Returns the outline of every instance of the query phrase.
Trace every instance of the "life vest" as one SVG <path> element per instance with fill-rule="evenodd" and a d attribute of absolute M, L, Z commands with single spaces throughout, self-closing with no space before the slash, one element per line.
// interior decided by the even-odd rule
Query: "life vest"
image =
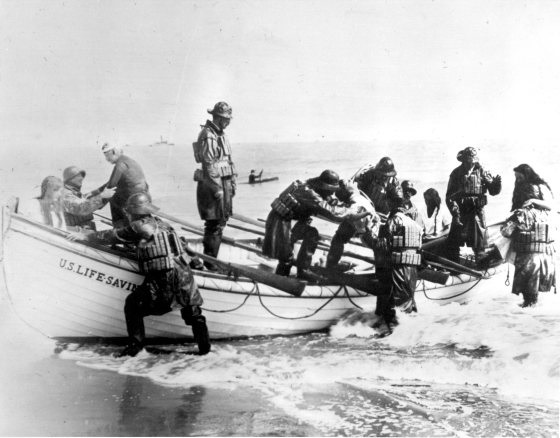
<path fill-rule="evenodd" d="M 201 135 L 197 141 L 192 143 L 195 160 L 198 163 L 204 163 L 203 148 L 204 142 L 207 140 L 216 141 L 219 151 L 219 160 L 211 164 L 211 169 L 207 170 L 213 170 L 221 177 L 229 177 L 235 175 L 235 169 L 231 160 L 232 150 L 228 138 L 223 134 L 217 134 L 208 128 L 204 128 L 209 134 L 206 136 Z"/>
<path fill-rule="evenodd" d="M 553 229 L 554 228 L 543 222 L 535 222 L 531 231 L 518 231 L 514 237 L 514 250 L 521 253 L 542 253 L 546 252 L 547 246 L 555 240 Z"/>
<path fill-rule="evenodd" d="M 293 219 L 294 215 L 294 209 L 301 205 L 299 202 L 293 195 L 293 193 L 305 184 L 299 180 L 296 180 L 289 185 L 271 204 L 272 209 L 282 217 L 285 219 L 289 220 Z"/>
<path fill-rule="evenodd" d="M 464 177 L 463 186 L 464 196 L 469 196 L 482 195 L 484 190 L 483 189 L 482 179 L 478 171 L 474 171 L 469 175 Z"/>
<path fill-rule="evenodd" d="M 408 223 L 405 221 L 402 225 L 398 226 L 392 235 L 391 242 L 391 259 L 393 264 L 415 265 L 416 266 L 421 264 L 421 255 L 418 251 L 422 245 L 422 233 L 420 229 L 414 226 L 416 223 Z"/>
<path fill-rule="evenodd" d="M 174 266 L 174 258 L 182 255 L 184 251 L 180 241 L 175 231 L 166 227 L 162 227 L 158 224 L 155 231 L 151 237 L 142 239 L 138 245 L 138 256 L 141 272 L 145 273 L 171 270 Z"/>

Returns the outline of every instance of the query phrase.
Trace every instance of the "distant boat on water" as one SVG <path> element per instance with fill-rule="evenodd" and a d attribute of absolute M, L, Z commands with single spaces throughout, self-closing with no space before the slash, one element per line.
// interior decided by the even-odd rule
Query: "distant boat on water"
<path fill-rule="evenodd" d="M 150 145 L 151 146 L 157 146 L 166 145 L 170 146 L 174 145 L 174 143 L 167 141 L 169 140 L 164 140 L 162 136 L 160 136 L 160 140 Z"/>

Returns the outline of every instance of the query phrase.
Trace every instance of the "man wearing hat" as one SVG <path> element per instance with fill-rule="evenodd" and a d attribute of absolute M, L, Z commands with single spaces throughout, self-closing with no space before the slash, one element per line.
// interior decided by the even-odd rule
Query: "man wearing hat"
<path fill-rule="evenodd" d="M 483 255 L 487 245 L 486 224 L 484 208 L 487 203 L 486 192 L 495 197 L 501 190 L 501 178 L 498 174 L 494 177 L 488 172 L 483 169 L 478 160 L 477 150 L 473 147 L 468 147 L 458 153 L 457 158 L 462 164 L 451 172 L 446 193 L 446 203 L 453 218 L 447 241 L 447 257 L 451 260 L 458 262 L 460 254 L 460 247 L 465 244 L 473 250 L 477 259 Z"/>
<path fill-rule="evenodd" d="M 96 229 L 93 216 L 93 212 L 102 208 L 115 193 L 115 189 L 107 189 L 99 190 L 88 196 L 83 195 L 81 191 L 83 180 L 86 174 L 86 171 L 76 166 L 70 166 L 63 170 L 63 180 L 64 188 L 62 198 L 62 203 L 65 220 L 68 230 L 88 229 L 92 230 Z"/>
<path fill-rule="evenodd" d="M 357 213 L 353 210 L 333 202 L 332 196 L 339 187 L 339 175 L 332 170 L 324 170 L 319 177 L 311 178 L 304 182 L 297 180 L 290 184 L 271 204 L 272 209 L 267 218 L 263 246 L 263 255 L 279 260 L 276 270 L 277 275 L 289 276 L 292 265 L 296 264 L 298 277 L 305 279 L 314 279 L 308 272 L 312 262 L 312 257 L 317 247 L 319 240 L 319 231 L 310 225 L 311 217 L 320 215 L 325 218 L 334 222 L 341 222 L 345 219 L 357 219 L 372 214 L 368 212 Z M 293 253 L 294 244 L 299 240 L 303 240 L 296 260 L 294 260 Z M 291 220 L 297 220 L 296 224 L 291 228 Z"/>
<path fill-rule="evenodd" d="M 143 318 L 149 315 L 162 315 L 180 307 L 181 316 L 186 325 L 190 325 L 201 355 L 209 353 L 211 346 L 206 321 L 200 307 L 203 301 L 188 262 L 188 258 L 181 241 L 171 226 L 152 214 L 158 209 L 152 205 L 149 194 L 137 193 L 130 196 L 125 205 L 125 211 L 129 218 L 129 225 L 97 232 L 72 233 L 68 236 L 68 240 L 84 240 L 106 244 L 127 242 L 137 245 L 137 255 L 140 272 L 144 275 L 144 282 L 126 297 L 124 309 L 129 342 L 128 346 L 121 352 L 120 356 L 135 356 L 143 349 L 145 342 L 145 330 Z"/>
<path fill-rule="evenodd" d="M 196 162 L 201 164 L 201 168 L 196 170 L 194 174 L 194 180 L 198 182 L 197 189 L 197 205 L 201 219 L 205 221 L 203 243 L 204 253 L 213 257 L 217 257 L 221 243 L 223 229 L 232 213 L 232 202 L 236 189 L 236 172 L 232 157 L 231 147 L 225 131 L 232 118 L 232 108 L 225 102 L 217 102 L 213 109 L 207 109 L 208 113 L 212 114 L 212 120 L 207 120 L 199 134 L 197 141 L 193 143 L 194 154 Z M 206 269 L 215 270 L 213 265 L 205 262 Z"/>
<path fill-rule="evenodd" d="M 401 186 L 396 176 L 397 173 L 392 160 L 388 157 L 383 157 L 375 167 L 368 168 L 354 177 L 358 187 L 362 191 L 371 199 L 374 205 L 376 212 L 384 216 L 388 215 L 391 210 L 391 206 L 392 201 L 403 197 Z"/>
<path fill-rule="evenodd" d="M 102 146 L 102 153 L 104 154 L 106 161 L 114 165 L 112 173 L 106 186 L 108 188 L 116 188 L 115 195 L 111 198 L 110 203 L 113 226 L 118 227 L 124 226 L 128 224 L 128 219 L 124 209 L 127 200 L 132 194 L 141 193 L 149 193 L 148 186 L 141 166 L 133 159 L 123 154 L 122 149 L 110 144 L 106 143 Z"/>
<path fill-rule="evenodd" d="M 403 195 L 403 201 L 404 213 L 414 220 L 424 229 L 424 223 L 418 209 L 412 201 L 411 198 L 418 193 L 412 182 L 408 180 L 404 180 L 401 184 L 402 191 Z"/>

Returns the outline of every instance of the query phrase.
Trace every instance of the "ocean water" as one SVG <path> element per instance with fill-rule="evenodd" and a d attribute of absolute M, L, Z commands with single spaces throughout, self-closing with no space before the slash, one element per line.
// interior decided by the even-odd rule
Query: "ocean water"
<path fill-rule="evenodd" d="M 291 337 L 260 338 L 215 342 L 209 356 L 190 356 L 191 344 L 161 347 L 167 354 L 142 353 L 134 358 L 116 358 L 111 355 L 121 347 L 105 344 L 57 344 L 38 335 L 11 313 L 3 290 L 1 325 L 4 336 L 5 389 L 1 411 L 6 414 L 0 434 L 35 434 L 33 426 L 68 435 L 162 435 L 431 436 L 559 436 L 560 298 L 554 293 L 542 294 L 536 308 L 520 309 L 520 298 L 509 293 L 505 271 L 489 281 L 469 303 L 440 306 L 418 290 L 418 315 L 400 315 L 400 324 L 392 335 L 378 340 L 371 325 L 372 314 L 356 312 L 345 317 L 325 332 Z M 239 184 L 234 211 L 255 218 L 266 218 L 271 200 L 294 179 L 314 177 L 328 167 L 349 178 L 359 167 L 387 155 L 394 159 L 399 178 L 413 180 L 420 194 L 415 198 L 421 207 L 421 192 L 432 186 L 444 193 L 449 173 L 458 165 L 454 155 L 466 145 L 420 142 L 398 143 L 234 144 L 234 155 L 240 175 L 264 168 L 264 175 L 278 176 L 280 180 L 256 186 Z M 36 194 L 43 175 L 60 173 L 68 164 L 83 166 L 88 173 L 83 187 L 88 191 L 106 181 L 111 169 L 96 148 L 46 149 L 6 154 L 2 160 L 2 199 L 18 194 L 24 202 Z M 155 202 L 165 211 L 190 220 L 198 220 L 192 175 L 194 168 L 191 146 L 127 146 L 126 151 L 144 166 Z M 497 143 L 481 147 L 481 162 L 494 174 L 502 174 L 504 191 L 488 203 L 488 223 L 503 220 L 509 210 L 513 185 L 513 166 L 527 161 L 558 191 L 560 156 L 553 144 L 543 148 L 511 148 Z M 50 422 L 33 415 L 42 405 L 36 400 L 31 409 L 20 403 L 26 391 L 42 401 L 45 386 L 59 395 L 59 400 L 47 404 Z M 315 220 L 322 232 L 332 231 L 332 226 Z M 55 390 L 53 382 L 62 382 L 73 389 Z M 31 376 L 24 385 L 9 376 Z M 87 400 L 97 401 L 97 408 L 87 405 Z M 73 405 L 71 422 L 67 416 Z"/>

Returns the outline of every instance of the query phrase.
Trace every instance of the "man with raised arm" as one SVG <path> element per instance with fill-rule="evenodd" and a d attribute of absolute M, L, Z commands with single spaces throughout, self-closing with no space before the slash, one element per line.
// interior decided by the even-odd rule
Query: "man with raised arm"
<path fill-rule="evenodd" d="M 446 203 L 453 218 L 447 241 L 447 258 L 458 263 L 460 254 L 460 247 L 465 244 L 473 250 L 477 259 L 481 257 L 488 245 L 487 240 L 486 223 L 484 207 L 487 203 L 487 193 L 494 196 L 501 192 L 501 178 L 498 174 L 494 177 L 479 164 L 477 150 L 473 147 L 468 147 L 458 153 L 457 158 L 462 164 L 453 170 L 449 179 L 446 195 Z"/>
<path fill-rule="evenodd" d="M 103 208 L 110 199 L 114 196 L 115 190 L 106 188 L 84 195 L 81 191 L 86 172 L 82 169 L 76 166 L 69 166 L 63 170 L 63 182 L 64 186 L 62 196 L 62 205 L 65 222 L 68 230 L 77 230 L 84 229 L 95 230 L 96 226 L 94 220 L 93 213 L 97 210 Z"/>

